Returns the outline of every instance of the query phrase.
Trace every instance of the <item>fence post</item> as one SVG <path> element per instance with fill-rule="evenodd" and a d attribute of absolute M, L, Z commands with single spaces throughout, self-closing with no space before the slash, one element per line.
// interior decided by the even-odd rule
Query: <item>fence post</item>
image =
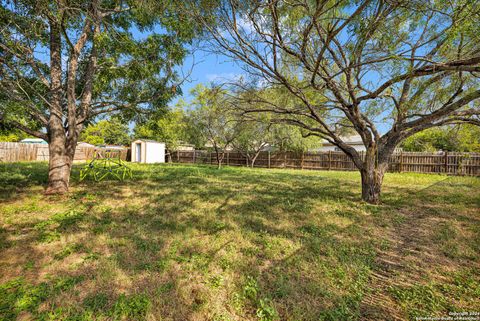
<path fill-rule="evenodd" d="M 301 168 L 303 171 L 304 167 L 304 151 L 302 151 L 301 158 Z"/>
<path fill-rule="evenodd" d="M 332 169 L 331 168 L 331 155 L 332 151 L 330 150 L 328 153 L 328 170 Z"/>
<path fill-rule="evenodd" d="M 226 163 L 227 167 L 229 164 L 229 151 L 227 151 L 227 156 Z"/>
<path fill-rule="evenodd" d="M 444 172 L 447 173 L 448 171 L 448 153 L 446 150 L 444 153 Z"/>
<path fill-rule="evenodd" d="M 459 162 L 458 168 L 454 174 L 457 175 L 468 175 L 467 170 L 467 166 L 464 166 L 464 162 L 467 160 L 465 158 L 466 154 L 464 153 L 460 154 L 462 155 L 456 156 L 457 160 L 458 164 Z"/>
<path fill-rule="evenodd" d="M 268 154 L 268 168 L 271 168 L 271 153 L 269 149 Z"/>
<path fill-rule="evenodd" d="M 287 168 L 287 152 L 285 152 L 284 155 L 284 168 Z"/>
<path fill-rule="evenodd" d="M 193 150 L 193 162 L 195 165 L 196 161 L 196 150 Z"/>
<path fill-rule="evenodd" d="M 399 167 L 399 172 L 401 173 L 403 170 L 403 151 L 400 152 Z"/>

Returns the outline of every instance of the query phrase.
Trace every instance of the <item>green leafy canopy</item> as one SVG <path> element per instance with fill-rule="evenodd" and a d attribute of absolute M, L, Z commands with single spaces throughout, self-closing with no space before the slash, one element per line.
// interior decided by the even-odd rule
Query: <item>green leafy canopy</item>
<path fill-rule="evenodd" d="M 79 118 L 77 122 L 87 122 L 104 113 L 117 114 L 125 120 L 145 118 L 146 113 L 166 107 L 169 101 L 181 92 L 179 85 L 182 81 L 178 71 L 188 53 L 193 40 L 200 30 L 193 20 L 184 14 L 178 2 L 168 0 L 156 1 L 112 1 L 108 0 L 72 1 L 22 0 L 18 1 L 3 1 L 0 10 L 0 122 L 28 125 L 17 118 L 32 118 L 38 120 L 40 127 L 46 127 L 51 113 L 52 83 L 51 38 L 53 33 L 52 25 L 60 28 L 60 52 L 62 59 L 61 91 L 68 91 L 68 69 L 75 58 L 75 47 L 84 36 L 85 42 L 78 53 L 78 68 L 75 75 L 75 93 L 77 100 L 72 103 L 79 105 L 88 89 L 89 68 L 94 58 L 93 90 L 85 119 Z M 62 100 L 62 111 L 67 118 L 67 104 L 73 102 L 65 96 Z"/>

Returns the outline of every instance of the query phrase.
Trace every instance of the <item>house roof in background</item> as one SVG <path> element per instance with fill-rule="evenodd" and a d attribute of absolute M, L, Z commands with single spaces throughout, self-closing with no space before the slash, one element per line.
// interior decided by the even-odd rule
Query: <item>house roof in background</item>
<path fill-rule="evenodd" d="M 48 143 L 44 140 L 39 138 L 26 138 L 22 140 L 19 142 L 24 143 L 31 143 L 42 144 L 46 144 Z"/>
<path fill-rule="evenodd" d="M 347 144 L 352 145 L 363 145 L 363 142 L 360 136 L 361 135 L 352 135 L 350 136 L 342 136 L 340 137 L 342 141 L 343 141 Z M 322 145 L 327 146 L 332 145 L 334 145 L 329 142 L 325 140 L 322 140 Z"/>
<path fill-rule="evenodd" d="M 83 142 L 79 142 L 78 141 L 77 146 L 79 145 L 85 147 L 97 147 L 94 145 L 89 143 Z"/>

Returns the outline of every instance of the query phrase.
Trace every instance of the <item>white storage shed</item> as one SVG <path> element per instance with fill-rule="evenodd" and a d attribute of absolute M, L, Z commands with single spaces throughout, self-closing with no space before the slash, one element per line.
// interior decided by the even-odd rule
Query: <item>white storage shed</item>
<path fill-rule="evenodd" d="M 131 162 L 148 163 L 165 163 L 165 143 L 144 139 L 139 139 L 132 142 L 131 149 Z"/>

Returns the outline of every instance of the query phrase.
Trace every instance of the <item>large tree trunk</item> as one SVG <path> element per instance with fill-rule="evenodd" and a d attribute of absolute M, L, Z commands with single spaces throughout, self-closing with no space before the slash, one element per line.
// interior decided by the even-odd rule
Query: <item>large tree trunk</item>
<path fill-rule="evenodd" d="M 47 195 L 56 194 L 63 194 L 68 192 L 70 175 L 77 142 L 78 135 L 74 134 L 74 137 L 67 139 L 65 132 L 61 123 L 51 119 L 49 131 L 49 163 L 48 184 L 45 192 Z"/>
<path fill-rule="evenodd" d="M 62 72 L 61 49 L 61 30 L 58 21 L 50 20 L 50 57 L 51 63 L 50 74 L 51 78 L 50 91 L 51 95 L 50 106 L 50 115 L 47 129 L 48 133 L 49 147 L 49 167 L 48 182 L 46 194 L 62 194 L 68 191 L 71 164 L 74 157 L 70 158 L 66 145 L 66 134 L 63 126 L 62 113 Z"/>
<path fill-rule="evenodd" d="M 368 203 L 373 204 L 380 204 L 380 199 L 381 189 L 384 175 L 384 171 L 381 169 L 377 169 L 369 170 L 361 169 L 362 189 L 362 200 Z"/>
<path fill-rule="evenodd" d="M 370 148 L 366 153 L 362 168 L 360 169 L 362 184 L 362 200 L 368 203 L 373 204 L 379 204 L 380 202 L 381 191 L 384 175 L 388 167 L 388 159 L 390 155 L 387 155 L 389 151 L 384 151 L 381 153 L 377 152 L 376 148 Z"/>
<path fill-rule="evenodd" d="M 49 149 L 50 153 L 49 162 L 48 185 L 45 193 L 48 195 L 55 194 L 63 194 L 68 192 L 69 185 L 69 181 L 73 159 L 73 157 L 67 153 L 67 150 L 64 145 L 57 142 L 49 142 Z"/>

